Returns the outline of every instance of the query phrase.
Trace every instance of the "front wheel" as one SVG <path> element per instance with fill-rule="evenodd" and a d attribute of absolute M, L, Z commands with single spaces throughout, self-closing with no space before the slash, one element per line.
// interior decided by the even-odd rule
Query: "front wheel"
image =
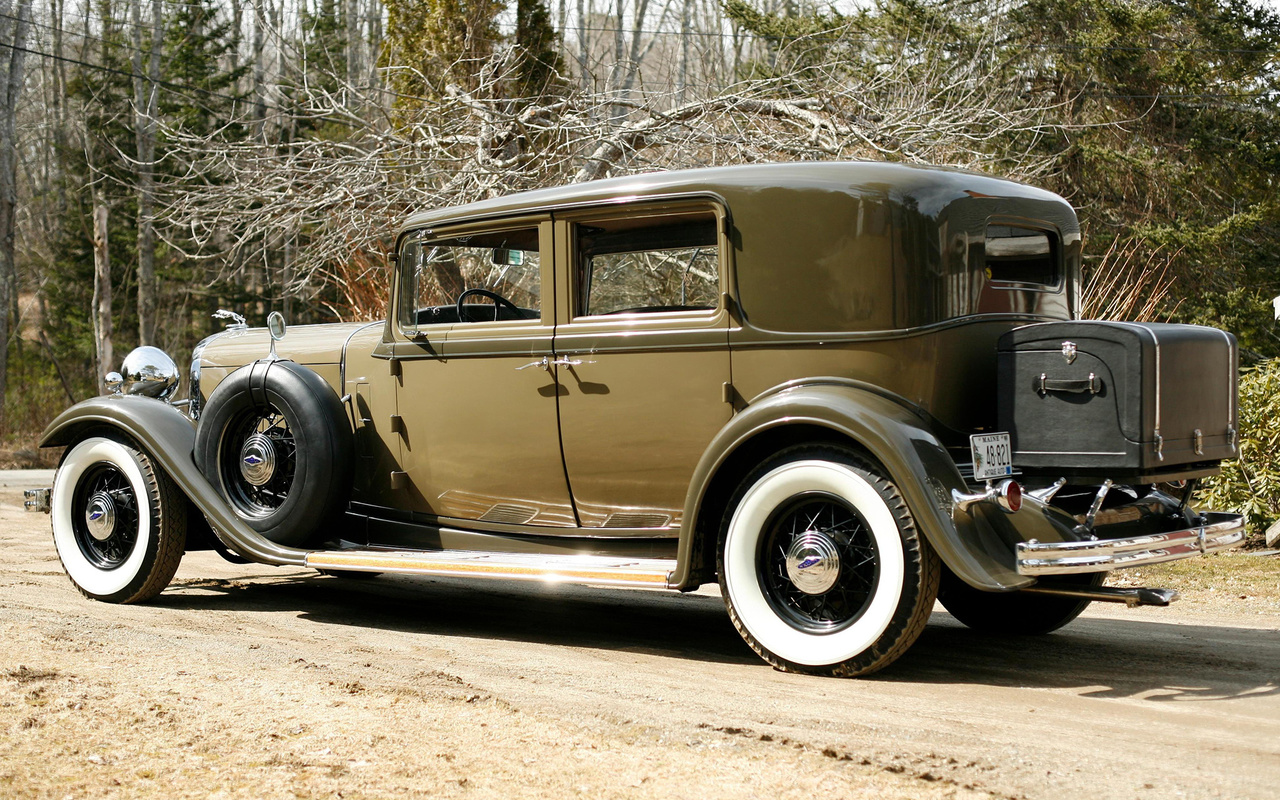
<path fill-rule="evenodd" d="M 936 554 L 920 534 L 898 490 L 867 457 L 844 447 L 807 445 L 784 449 L 748 475 L 733 498 L 721 529 L 718 567 L 721 588 L 733 623 L 750 646 L 768 662 L 780 670 L 842 676 L 866 675 L 883 668 L 901 656 L 923 631 L 937 593 L 940 567 Z"/>
<path fill-rule="evenodd" d="M 89 598 L 116 603 L 138 603 L 155 597 L 170 583 L 186 547 L 186 500 L 165 472 L 154 467 L 147 455 L 115 439 L 96 437 L 81 441 L 68 451 L 56 474 L 50 503 L 55 547 L 65 571 L 78 590 Z"/>

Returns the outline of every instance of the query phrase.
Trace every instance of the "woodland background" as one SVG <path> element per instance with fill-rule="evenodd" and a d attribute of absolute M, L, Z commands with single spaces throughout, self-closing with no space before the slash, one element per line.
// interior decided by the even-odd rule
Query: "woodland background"
<path fill-rule="evenodd" d="M 58 410 L 98 392 L 101 375 L 137 344 L 157 344 L 184 363 L 196 341 L 220 328 L 210 313 L 229 307 L 259 325 L 276 308 L 293 323 L 375 317 L 385 301 L 390 230 L 405 212 L 531 188 L 648 170 L 758 161 L 862 158 L 957 165 L 1027 181 L 1063 194 L 1078 209 L 1086 233 L 1087 316 L 1200 322 L 1232 330 L 1244 354 L 1245 460 L 1229 467 L 1210 499 L 1248 510 L 1257 525 L 1280 516 L 1280 437 L 1265 424 L 1280 416 L 1279 338 L 1270 300 L 1280 293 L 1280 114 L 1280 15 L 1257 0 L 881 0 L 838 6 L 804 0 L 46 0 L 0 0 L 0 449 L 8 463 L 37 464 L 33 439 Z"/>

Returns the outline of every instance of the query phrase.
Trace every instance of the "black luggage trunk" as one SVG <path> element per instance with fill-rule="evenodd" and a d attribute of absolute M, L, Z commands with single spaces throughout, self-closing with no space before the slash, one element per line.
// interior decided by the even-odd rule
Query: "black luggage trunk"
<path fill-rule="evenodd" d="M 1232 334 L 1201 326 L 1147 323 L 1068 321 L 1023 326 L 1001 336 L 998 349 L 998 414 L 1001 428 L 1011 434 L 1014 465 L 1025 472 L 1144 480 L 1212 472 L 1219 461 L 1237 456 L 1237 345 Z"/>

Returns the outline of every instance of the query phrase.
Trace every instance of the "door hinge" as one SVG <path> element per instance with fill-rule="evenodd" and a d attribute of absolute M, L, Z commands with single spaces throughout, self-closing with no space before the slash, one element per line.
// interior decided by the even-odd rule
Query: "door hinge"
<path fill-rule="evenodd" d="M 406 432 L 406 428 L 402 416 L 398 415 L 390 415 L 390 429 L 392 433 L 398 434 L 403 436 Z"/>
<path fill-rule="evenodd" d="M 391 358 L 389 361 L 389 374 L 394 377 L 400 377 L 402 374 L 402 365 L 398 358 Z"/>
<path fill-rule="evenodd" d="M 408 484 L 407 473 L 403 471 L 392 471 L 390 474 L 390 485 L 393 490 L 397 490 L 406 488 Z"/>
<path fill-rule="evenodd" d="M 721 304 L 726 310 L 731 320 L 734 325 L 741 325 L 743 321 L 740 309 L 734 297 L 728 292 L 721 292 Z"/>
<path fill-rule="evenodd" d="M 735 410 L 741 405 L 743 405 L 741 397 L 732 383 L 733 382 L 726 382 L 722 384 L 722 402 L 731 405 Z"/>

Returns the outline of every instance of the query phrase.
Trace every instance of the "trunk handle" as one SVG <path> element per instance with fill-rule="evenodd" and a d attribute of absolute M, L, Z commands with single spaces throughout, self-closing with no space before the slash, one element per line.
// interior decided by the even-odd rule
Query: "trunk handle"
<path fill-rule="evenodd" d="M 1038 391 L 1042 396 L 1050 392 L 1073 393 L 1088 393 L 1094 396 L 1102 391 L 1102 381 L 1094 373 L 1090 373 L 1087 379 L 1048 379 L 1045 373 L 1040 374 L 1038 386 Z"/>

